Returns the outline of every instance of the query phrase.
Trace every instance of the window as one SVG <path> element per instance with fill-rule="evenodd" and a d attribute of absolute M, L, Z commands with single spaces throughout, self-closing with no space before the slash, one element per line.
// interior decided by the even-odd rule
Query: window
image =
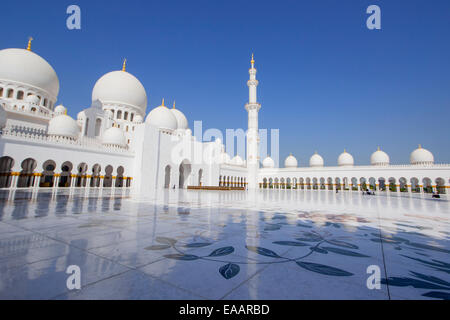
<path fill-rule="evenodd" d="M 24 92 L 22 91 L 18 91 L 17 94 L 17 99 L 19 100 L 23 100 L 24 98 Z"/>
<path fill-rule="evenodd" d="M 117 111 L 117 119 L 121 119 L 122 115 L 122 111 L 118 110 L 120 111 Z"/>
<path fill-rule="evenodd" d="M 44 99 L 43 106 L 46 107 L 47 107 L 48 100 L 46 99 Z"/>
<path fill-rule="evenodd" d="M 96 119 L 95 130 L 95 136 L 100 136 L 100 134 L 102 123 L 101 119 Z"/>
<path fill-rule="evenodd" d="M 128 112 L 125 112 L 124 115 L 124 120 L 127 120 L 128 116 Z"/>
<path fill-rule="evenodd" d="M 132 122 L 134 119 L 134 113 L 131 113 L 130 116 L 130 121 Z"/>
<path fill-rule="evenodd" d="M 4 96 L 3 95 L 4 90 L 3 87 L 0 87 L 0 97 Z"/>
<path fill-rule="evenodd" d="M 7 98 L 12 98 L 14 93 L 14 90 L 12 89 L 8 89 L 7 94 Z"/>

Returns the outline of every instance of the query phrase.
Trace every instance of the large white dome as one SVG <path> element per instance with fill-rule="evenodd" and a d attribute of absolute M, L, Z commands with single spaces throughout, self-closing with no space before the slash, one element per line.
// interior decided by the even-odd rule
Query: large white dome
<path fill-rule="evenodd" d="M 348 153 L 344 150 L 344 151 L 338 158 L 338 166 L 353 166 L 354 164 L 354 160 L 352 155 Z"/>
<path fill-rule="evenodd" d="M 139 110 L 143 116 L 145 115 L 147 104 L 147 97 L 145 89 L 139 80 L 131 74 L 125 71 L 113 71 L 102 76 L 96 83 L 92 92 L 92 101 L 99 100 L 104 104 L 114 104 L 130 106 Z"/>
<path fill-rule="evenodd" d="M 285 159 L 284 166 L 285 164 L 285 168 L 296 168 L 298 166 L 298 162 L 296 158 L 291 154 Z"/>
<path fill-rule="evenodd" d="M 69 116 L 65 115 L 58 115 L 50 120 L 48 128 L 48 134 L 54 136 L 61 136 L 75 139 L 79 136 L 80 129 L 77 123 L 74 119 Z"/>
<path fill-rule="evenodd" d="M 127 145 L 127 141 L 124 132 L 119 128 L 115 127 L 111 127 L 103 132 L 102 137 L 102 143 L 105 145 L 111 145 L 115 146 L 126 147 Z"/>
<path fill-rule="evenodd" d="M 378 148 L 371 156 L 371 165 L 380 166 L 389 165 L 390 161 L 388 154 Z"/>
<path fill-rule="evenodd" d="M 163 129 L 176 130 L 178 127 L 177 119 L 173 113 L 164 105 L 164 99 L 162 105 L 157 107 L 150 112 L 147 117 L 145 122 L 158 128 Z"/>
<path fill-rule="evenodd" d="M 12 81 L 16 82 L 45 91 L 51 96 L 56 99 L 59 92 L 59 80 L 55 71 L 49 63 L 41 57 L 33 52 L 23 49 L 10 48 L 12 49 L 8 49 L 0 50 L 0 80 Z"/>
<path fill-rule="evenodd" d="M 275 163 L 273 159 L 269 156 L 264 159 L 262 164 L 264 168 L 273 168 L 275 167 Z"/>
<path fill-rule="evenodd" d="M 188 129 L 188 121 L 184 114 L 182 112 L 175 108 L 172 108 L 170 111 L 173 113 L 177 121 L 177 128 L 180 129 Z"/>
<path fill-rule="evenodd" d="M 422 148 L 420 144 L 419 147 L 411 153 L 410 158 L 410 160 L 411 164 L 416 165 L 429 165 L 434 163 L 434 157 L 432 153 L 426 149 Z"/>
<path fill-rule="evenodd" d="M 310 161 L 309 160 L 310 167 L 323 167 L 324 165 L 324 159 L 316 152 L 315 154 L 311 156 Z"/>

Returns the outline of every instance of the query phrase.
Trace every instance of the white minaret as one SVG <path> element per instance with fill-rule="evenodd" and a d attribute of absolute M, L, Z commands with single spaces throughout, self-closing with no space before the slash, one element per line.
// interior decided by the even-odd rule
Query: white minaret
<path fill-rule="evenodd" d="M 245 108 L 248 112 L 248 120 L 247 143 L 247 153 L 248 185 L 248 189 L 257 189 L 257 184 L 259 165 L 259 145 L 258 122 L 258 112 L 262 106 L 257 101 L 257 92 L 258 80 L 256 80 L 256 75 L 257 71 L 254 66 L 255 63 L 253 54 L 252 53 L 251 67 L 249 70 L 250 78 L 247 83 L 249 90 L 249 102 L 245 106 Z"/>

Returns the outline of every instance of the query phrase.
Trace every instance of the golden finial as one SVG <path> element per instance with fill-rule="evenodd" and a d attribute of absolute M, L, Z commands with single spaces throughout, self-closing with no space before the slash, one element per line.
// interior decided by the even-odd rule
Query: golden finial
<path fill-rule="evenodd" d="M 162 102 L 161 106 L 165 106 L 164 103 L 164 98 L 162 98 Z"/>
<path fill-rule="evenodd" d="M 29 37 L 28 42 L 27 50 L 30 51 L 31 51 L 31 43 L 34 39 L 31 37 Z"/>
<path fill-rule="evenodd" d="M 344 147 L 344 153 L 346 153 L 346 149 Z"/>
<path fill-rule="evenodd" d="M 419 143 L 418 148 L 421 149 L 422 147 L 421 143 L 420 145 Z"/>
<path fill-rule="evenodd" d="M 175 108 L 176 102 L 176 101 L 174 99 L 173 105 L 173 109 L 177 109 Z"/>
<path fill-rule="evenodd" d="M 378 151 L 380 151 L 380 147 L 378 145 L 377 150 Z"/>
<path fill-rule="evenodd" d="M 127 59 L 125 58 L 123 62 L 122 72 L 123 70 L 125 73 L 126 69 L 126 65 Z"/>
<path fill-rule="evenodd" d="M 254 54 L 252 52 L 252 57 L 251 62 L 252 66 L 253 66 L 255 62 L 254 58 Z"/>

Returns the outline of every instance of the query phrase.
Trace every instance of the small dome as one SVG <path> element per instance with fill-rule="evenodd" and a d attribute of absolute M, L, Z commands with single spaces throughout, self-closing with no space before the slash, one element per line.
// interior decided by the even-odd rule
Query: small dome
<path fill-rule="evenodd" d="M 275 167 L 275 163 L 273 159 L 269 156 L 267 156 L 263 161 L 262 166 L 263 164 L 263 168 L 273 168 Z"/>
<path fill-rule="evenodd" d="M 422 148 L 420 144 L 419 147 L 411 153 L 410 158 L 410 160 L 411 164 L 416 165 L 429 165 L 434 163 L 434 157 L 432 153 L 426 149 Z"/>
<path fill-rule="evenodd" d="M 54 112 L 57 115 L 66 114 L 67 109 L 62 105 L 59 105 L 55 107 Z"/>
<path fill-rule="evenodd" d="M 137 114 L 134 118 L 134 122 L 141 123 L 143 122 L 143 118 L 142 116 L 138 114 L 138 116 Z"/>
<path fill-rule="evenodd" d="M 67 115 L 58 115 L 50 120 L 48 128 L 48 134 L 54 136 L 61 136 L 75 139 L 79 136 L 80 129 L 76 121 Z"/>
<path fill-rule="evenodd" d="M 344 151 L 338 158 L 338 166 L 353 166 L 354 164 L 354 160 L 351 154 L 347 153 L 344 149 Z"/>
<path fill-rule="evenodd" d="M 39 97 L 35 96 L 37 95 L 32 94 L 30 95 L 28 95 L 25 100 L 27 103 L 35 105 L 39 105 L 40 101 Z"/>
<path fill-rule="evenodd" d="M 298 162 L 296 158 L 291 154 L 285 159 L 285 160 L 284 164 L 285 168 L 296 168 L 298 166 Z"/>
<path fill-rule="evenodd" d="M 55 71 L 49 63 L 37 54 L 31 51 L 23 49 L 9 48 L 11 49 L 0 50 L 0 79 L 14 81 L 31 87 L 40 89 L 46 92 L 54 98 L 57 97 L 59 90 L 59 80 Z"/>
<path fill-rule="evenodd" d="M 0 105 L 0 129 L 4 128 L 6 126 L 7 118 L 7 113 L 4 109 L 3 106 Z"/>
<path fill-rule="evenodd" d="M 86 118 L 86 113 L 83 111 L 82 111 L 78 113 L 77 116 L 77 120 L 85 120 Z"/>
<path fill-rule="evenodd" d="M 140 111 L 141 114 L 145 114 L 147 106 L 147 97 L 145 89 L 140 81 L 133 75 L 125 71 L 114 71 L 106 74 L 97 81 L 92 92 L 92 101 L 99 100 L 104 104 L 124 104 L 135 108 Z"/>
<path fill-rule="evenodd" d="M 309 160 L 310 167 L 323 167 L 324 165 L 324 159 L 316 152 L 315 154 L 311 156 L 310 161 Z"/>
<path fill-rule="evenodd" d="M 227 154 L 229 153 L 223 152 L 221 155 L 221 162 L 224 163 L 230 163 L 231 160 L 229 155 Z"/>
<path fill-rule="evenodd" d="M 236 155 L 231 161 L 231 163 L 235 165 L 240 166 L 244 165 L 244 162 L 242 158 L 238 155 Z"/>
<path fill-rule="evenodd" d="M 380 166 L 389 165 L 390 161 L 388 154 L 378 148 L 378 150 L 374 152 L 371 156 L 371 165 Z"/>
<path fill-rule="evenodd" d="M 127 140 L 123 131 L 119 128 L 115 127 L 111 127 L 103 132 L 102 137 L 102 144 L 106 145 L 110 145 L 122 147 L 126 147 L 127 145 Z"/>
<path fill-rule="evenodd" d="M 187 119 L 183 113 L 177 109 L 173 108 L 169 110 L 173 113 L 177 121 L 177 128 L 180 129 L 188 129 L 188 123 Z"/>
<path fill-rule="evenodd" d="M 177 129 L 177 119 L 173 113 L 164 105 L 164 99 L 162 105 L 152 110 L 148 115 L 146 119 L 146 123 L 161 129 L 168 129 L 173 131 Z"/>

